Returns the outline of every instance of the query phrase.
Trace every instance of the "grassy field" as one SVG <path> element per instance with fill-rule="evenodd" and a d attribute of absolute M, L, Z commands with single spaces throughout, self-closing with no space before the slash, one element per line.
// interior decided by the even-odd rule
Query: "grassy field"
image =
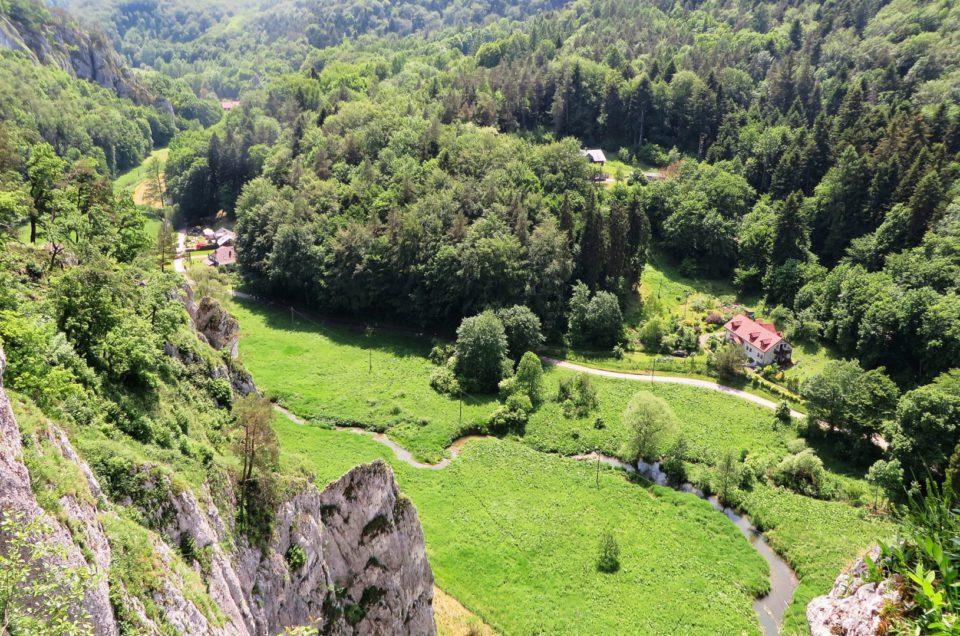
<path fill-rule="evenodd" d="M 425 356 L 431 347 L 428 340 L 380 333 L 369 336 L 358 330 L 319 325 L 297 317 L 291 322 L 290 314 L 239 300 L 232 308 L 242 327 L 240 355 L 261 386 L 279 402 L 303 418 L 358 425 L 384 431 L 422 460 L 434 462 L 444 456 L 444 448 L 472 427 L 487 420 L 498 403 L 493 396 L 468 396 L 464 401 L 462 425 L 457 400 L 438 394 L 428 384 L 434 367 Z M 632 381 L 593 377 L 600 398 L 600 410 L 584 419 L 564 419 L 556 402 L 549 400 L 532 416 L 523 441 L 540 450 L 572 454 L 598 449 L 615 454 L 625 436 L 619 417 L 633 393 L 644 389 L 667 400 L 678 416 L 694 457 L 711 464 L 726 450 L 784 455 L 786 441 L 796 436 L 792 428 L 774 428 L 772 411 L 717 393 L 678 385 L 642 384 Z M 555 396 L 560 378 L 572 372 L 548 367 L 546 374 L 546 395 Z M 603 430 L 594 427 L 598 416 L 605 422 Z"/>
<path fill-rule="evenodd" d="M 708 309 L 735 302 L 737 298 L 736 291 L 729 281 L 687 277 L 664 256 L 653 252 L 641 275 L 640 292 L 646 309 L 657 308 L 668 314 L 690 319 L 699 316 L 705 316 Z M 757 299 L 749 298 L 741 301 L 745 304 L 755 303 Z"/>
<path fill-rule="evenodd" d="M 772 411 L 739 399 L 694 387 L 666 384 L 650 384 L 627 380 L 591 377 L 591 382 L 597 389 L 600 406 L 598 411 L 583 419 L 567 419 L 556 400 L 547 401 L 531 416 L 523 440 L 539 450 L 564 454 L 576 454 L 598 449 L 609 454 L 616 454 L 627 433 L 621 422 L 621 415 L 631 397 L 639 391 L 649 392 L 665 400 L 676 414 L 680 424 L 680 430 L 688 442 L 691 458 L 706 464 L 715 464 L 726 450 L 733 451 L 738 457 L 742 449 L 754 454 L 785 455 L 787 442 L 797 436 L 793 427 L 775 427 Z M 554 397 L 561 376 L 571 372 L 553 369 L 546 374 L 547 396 Z M 603 429 L 596 428 L 597 417 L 603 419 Z"/>
<path fill-rule="evenodd" d="M 766 486 L 756 486 L 747 496 L 744 506 L 758 528 L 763 529 L 771 546 L 785 557 L 797 574 L 801 582 L 785 618 L 783 634 L 806 633 L 805 607 L 811 599 L 824 593 L 832 587 L 835 577 L 876 539 L 891 540 L 895 529 L 890 523 L 870 516 L 865 509 L 856 509 L 842 503 L 821 501 L 798 495 L 787 490 Z"/>
<path fill-rule="evenodd" d="M 444 471 L 417 471 L 402 464 L 395 466 L 403 488 L 421 511 L 439 584 L 496 629 L 508 634 L 566 630 L 565 614 L 544 626 L 520 617 L 530 602 L 517 602 L 518 588 L 532 594 L 541 616 L 553 616 L 554 603 L 573 585 L 560 578 L 533 590 L 542 568 L 509 549 L 502 562 L 492 560 L 505 541 L 499 532 L 541 546 L 556 542 L 572 555 L 592 550 L 582 528 L 554 530 L 569 523 L 567 504 L 593 514 L 598 523 L 624 527 L 620 515 L 580 496 L 565 480 L 582 478 L 583 465 L 537 450 L 571 454 L 597 449 L 616 454 L 625 434 L 619 418 L 632 394 L 645 389 L 667 401 L 676 413 L 692 459 L 701 466 L 715 464 L 726 450 L 780 459 L 797 433 L 793 426 L 776 426 L 771 411 L 737 398 L 692 387 L 592 377 L 601 404 L 598 411 L 583 419 L 566 419 L 553 399 L 560 378 L 570 371 L 548 367 L 545 377 L 547 401 L 531 418 L 521 439 L 468 444 L 465 454 Z M 426 358 L 431 342 L 417 337 L 321 325 L 249 302 L 233 302 L 232 309 L 242 325 L 241 356 L 261 387 L 306 419 L 357 423 L 383 430 L 422 460 L 433 461 L 445 454 L 444 448 L 471 425 L 488 417 L 498 403 L 491 397 L 465 400 L 463 426 L 458 417 L 457 402 L 436 393 L 428 386 L 433 367 Z M 875 539 L 886 537 L 890 527 L 866 517 L 863 511 L 843 503 L 818 501 L 762 485 L 749 493 L 744 505 L 771 534 L 771 541 L 796 567 L 804 582 L 790 615 L 795 629 L 802 624 L 803 608 L 811 596 L 825 593 L 840 570 Z M 301 427 L 278 421 L 285 452 L 285 464 L 310 467 L 321 483 L 331 481 L 358 462 L 382 456 L 394 463 L 392 452 L 361 435 Z M 835 480 L 862 487 L 863 469 L 850 466 L 823 441 L 814 443 Z M 609 600 L 605 603 L 637 603 L 646 610 L 664 602 L 637 592 L 644 600 Z M 631 502 L 642 489 L 617 489 L 607 495 Z M 616 631 L 606 617 L 591 616 L 596 631 Z M 466 512 L 454 504 L 479 503 L 486 514 Z M 486 586 L 505 586 L 510 594 L 486 593 Z M 600 605 L 590 605 L 579 610 L 605 614 Z M 550 567 L 567 574 L 566 566 L 551 561 Z M 504 527 L 490 528 L 491 513 Z M 623 593 L 606 587 L 600 596 Z M 540 494 L 526 499 L 526 486 Z M 517 515 L 540 519 L 530 524 Z M 671 495 L 657 492 L 664 501 Z"/>
<path fill-rule="evenodd" d="M 144 161 L 138 166 L 118 176 L 114 181 L 115 190 L 126 190 L 133 191 L 148 175 L 147 166 L 152 159 L 157 159 L 162 163 L 166 161 L 169 153 L 169 149 L 163 148 L 152 151 Z"/>
<path fill-rule="evenodd" d="M 443 457 L 445 447 L 477 423 L 486 421 L 497 404 L 492 396 L 464 396 L 461 421 L 459 400 L 438 394 L 428 384 L 434 368 L 426 357 L 430 348 L 430 341 L 381 333 L 368 337 L 362 330 L 318 325 L 280 310 L 268 309 L 254 303 L 236 301 L 231 309 L 241 325 L 242 335 L 240 350 L 241 358 L 264 389 L 279 402 L 303 418 L 358 425 L 383 430 L 422 460 L 434 462 Z"/>
<path fill-rule="evenodd" d="M 597 487 L 596 466 L 541 453 L 514 442 L 489 439 L 470 442 L 452 465 L 441 471 L 416 470 L 394 460 L 391 451 L 362 435 L 297 425 L 278 418 L 276 423 L 286 469 L 311 467 L 322 485 L 355 464 L 382 457 L 393 464 L 400 486 L 417 507 L 425 533 L 429 558 L 439 585 L 502 634 L 609 634 L 618 633 L 757 634 L 758 626 L 750 598 L 767 588 L 768 567 L 731 524 L 696 497 L 658 488 L 646 489 L 627 482 L 619 471 L 602 469 Z M 621 571 L 603 575 L 594 568 L 599 537 L 607 527 L 616 535 L 621 551 Z"/>

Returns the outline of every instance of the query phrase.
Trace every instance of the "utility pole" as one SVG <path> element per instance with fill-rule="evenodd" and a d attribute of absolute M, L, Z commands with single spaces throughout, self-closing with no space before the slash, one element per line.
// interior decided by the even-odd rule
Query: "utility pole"
<path fill-rule="evenodd" d="M 459 425 L 462 426 L 462 403 L 463 405 L 462 396 L 462 388 L 459 392 Z"/>
<path fill-rule="evenodd" d="M 600 456 L 599 452 L 596 448 L 595 450 L 595 454 L 597 458 L 597 462 L 596 485 L 599 490 L 599 485 L 600 463 Z"/>

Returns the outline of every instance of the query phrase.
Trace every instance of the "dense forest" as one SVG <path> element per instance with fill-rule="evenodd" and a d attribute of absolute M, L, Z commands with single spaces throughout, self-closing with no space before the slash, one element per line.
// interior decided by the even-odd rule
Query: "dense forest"
<path fill-rule="evenodd" d="M 857 360 L 856 372 L 832 378 L 833 402 L 848 394 L 834 420 L 860 423 L 854 445 L 899 419 L 901 429 L 930 424 L 909 419 L 911 400 L 930 397 L 941 413 L 938 451 L 922 458 L 903 440 L 901 457 L 910 470 L 943 470 L 956 441 L 954 418 L 960 396 L 944 379 L 898 401 L 900 392 L 924 385 L 953 368 L 960 349 L 959 207 L 954 203 L 960 112 L 951 102 L 951 12 L 905 12 L 894 4 L 760 5 L 759 11 L 722 3 L 691 9 L 611 1 L 572 7 L 516 25 L 496 23 L 433 39 L 342 45 L 309 53 L 301 70 L 244 93 L 242 105 L 215 127 L 174 141 L 168 180 L 181 217 L 191 224 L 222 208 L 238 218 L 240 273 L 251 289 L 343 315 L 392 319 L 448 329 L 483 309 L 527 304 L 556 342 L 568 331 L 567 303 L 575 282 L 619 295 L 622 308 L 639 302 L 632 290 L 651 247 L 663 251 L 689 273 L 731 279 L 742 294 L 758 294 L 792 333 L 829 342 L 842 357 Z M 595 186 L 596 170 L 578 155 L 583 144 L 602 146 L 630 163 L 658 166 L 668 178 L 649 181 L 636 170 L 610 189 Z M 870 417 L 854 405 L 862 397 L 876 407 Z"/>

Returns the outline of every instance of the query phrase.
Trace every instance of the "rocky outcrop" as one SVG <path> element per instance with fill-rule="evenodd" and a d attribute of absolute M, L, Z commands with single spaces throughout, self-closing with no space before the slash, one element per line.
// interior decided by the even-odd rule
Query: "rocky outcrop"
<path fill-rule="evenodd" d="M 900 599 L 895 580 L 889 579 L 876 583 L 867 581 L 869 570 L 865 559 L 859 559 L 852 568 L 838 577 L 831 592 L 827 595 L 814 598 L 807 607 L 806 615 L 812 636 L 874 636 L 878 633 L 884 608 L 898 603 Z M 868 556 L 875 561 L 879 555 L 879 548 L 875 548 Z"/>
<path fill-rule="evenodd" d="M 193 316 L 196 328 L 213 348 L 219 350 L 227 350 L 236 358 L 240 332 L 239 325 L 235 318 L 224 309 L 220 302 L 210 297 L 203 297 L 200 301 Z"/>
<path fill-rule="evenodd" d="M 112 90 L 121 97 L 126 97 L 143 104 L 151 103 L 148 93 L 102 33 L 87 31 L 69 19 L 63 12 L 47 11 L 38 7 L 37 15 L 47 15 L 43 21 L 34 19 L 30 22 L 0 13 L 0 47 L 23 53 L 32 59 L 35 63 L 56 66 L 76 78 L 90 81 Z"/>
<path fill-rule="evenodd" d="M 92 556 L 92 563 L 88 564 L 69 529 L 44 511 L 37 502 L 31 487 L 31 479 L 23 460 L 23 448 L 20 432 L 2 383 L 2 377 L 6 362 L 3 351 L 0 349 L 0 514 L 22 515 L 25 522 L 41 517 L 51 530 L 46 540 L 59 545 L 63 550 L 63 565 L 72 568 L 91 567 L 105 574 L 110 562 L 110 548 L 103 529 L 92 504 L 70 497 L 63 497 L 60 503 L 68 518 L 76 524 L 75 530 L 84 534 L 84 543 Z M 119 633 L 110 601 L 109 589 L 104 576 L 99 581 L 88 589 L 84 599 L 84 608 L 91 618 L 95 633 L 111 636 Z M 73 449 L 69 448 L 68 452 L 74 455 Z"/>
<path fill-rule="evenodd" d="M 398 492 L 391 469 L 382 460 L 354 469 L 321 492 L 304 492 L 282 506 L 277 515 L 275 536 L 265 555 L 252 550 L 241 556 L 241 578 L 258 586 L 251 594 L 262 611 L 262 619 L 267 627 L 304 624 L 310 617 L 327 634 L 392 634 L 435 635 L 433 615 L 433 576 L 425 554 L 422 530 L 414 506 Z M 291 569 L 288 557 L 296 547 L 303 551 L 303 565 Z"/>
<path fill-rule="evenodd" d="M 277 508 L 269 541 L 263 546 L 252 546 L 232 531 L 230 511 L 235 507 L 229 484 L 217 488 L 216 505 L 209 485 L 197 494 L 178 485 L 161 466 L 129 466 L 122 475 L 98 467 L 103 483 L 77 453 L 65 434 L 50 422 L 36 428 L 28 440 L 33 453 L 55 452 L 78 472 L 76 494 L 61 497 L 56 519 L 41 508 L 32 490 L 19 428 L 2 385 L 3 353 L 0 349 L 0 514 L 18 513 L 30 518 L 43 516 L 53 529 L 51 539 L 64 547 L 67 566 L 89 567 L 102 574 L 83 600 L 95 633 L 111 636 L 120 633 L 115 608 L 142 634 L 178 633 L 241 636 L 266 636 L 292 626 L 312 626 L 327 634 L 403 634 L 432 636 L 435 632 L 432 603 L 433 579 L 416 510 L 398 491 L 391 469 L 382 461 L 356 468 L 322 491 L 307 483 Z M 103 526 L 116 517 L 117 506 L 134 508 L 154 557 L 152 569 L 162 574 L 145 589 L 129 589 L 120 577 L 106 576 L 123 546 L 111 545 L 112 535 Z M 186 578 L 202 576 L 202 590 Z M 200 602 L 196 594 L 209 596 L 211 603 Z M 115 483 L 123 482 L 130 491 L 125 494 Z"/>

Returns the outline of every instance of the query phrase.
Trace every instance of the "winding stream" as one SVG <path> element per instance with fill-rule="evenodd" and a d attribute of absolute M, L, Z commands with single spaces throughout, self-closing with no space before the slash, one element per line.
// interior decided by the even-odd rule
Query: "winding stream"
<path fill-rule="evenodd" d="M 675 489 L 695 495 L 708 501 L 717 512 L 722 512 L 744 535 L 753 547 L 768 564 L 770 569 L 770 591 L 764 597 L 755 599 L 753 604 L 764 636 L 779 636 L 785 613 L 800 582 L 790 566 L 771 548 L 766 540 L 748 518 L 722 505 L 716 497 L 709 497 L 690 483 L 686 483 Z M 412 453 L 381 433 L 372 433 L 359 427 L 337 427 L 337 430 L 348 431 L 368 436 L 391 449 L 397 458 L 415 468 L 429 470 L 440 470 L 449 466 L 452 460 L 457 458 L 465 444 L 472 440 L 486 437 L 476 435 L 462 437 L 454 441 L 449 448 L 451 457 L 434 464 L 421 463 L 415 460 Z M 611 456 L 595 453 L 571 456 L 579 461 L 598 461 L 609 466 L 631 473 L 637 473 L 659 485 L 667 485 L 667 477 L 656 463 L 652 465 L 641 462 L 636 466 Z M 297 424 L 305 424 L 304 420 L 281 406 L 273 405 L 276 410 Z"/>

